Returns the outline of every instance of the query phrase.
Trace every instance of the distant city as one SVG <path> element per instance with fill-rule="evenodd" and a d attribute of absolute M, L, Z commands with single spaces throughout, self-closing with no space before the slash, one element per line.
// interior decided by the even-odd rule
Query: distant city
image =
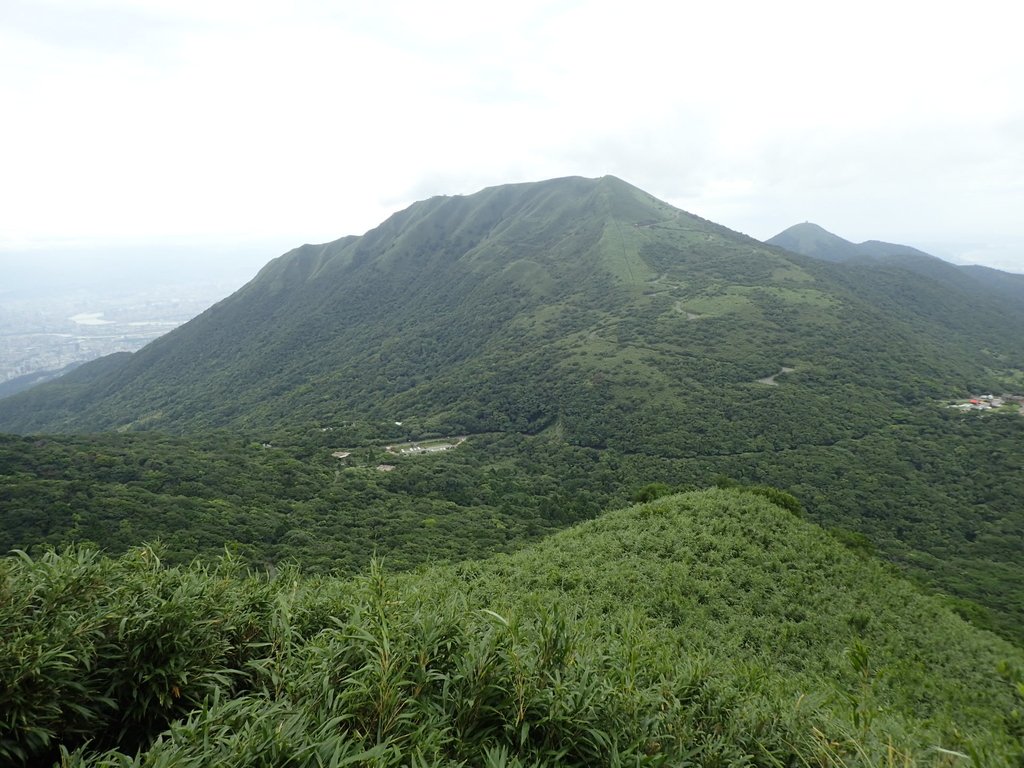
<path fill-rule="evenodd" d="M 199 247 L 177 243 L 115 248 L 11 252 L 0 252 L 0 397 L 5 397 L 51 379 L 83 363 L 118 352 L 133 352 L 196 316 L 246 283 L 267 261 L 286 247 L 278 243 L 224 247 Z"/>
<path fill-rule="evenodd" d="M 238 286 L 190 285 L 159 286 L 137 292 L 120 292 L 110 295 L 94 290 L 80 291 L 47 298 L 6 298 L 0 294 L 0 397 L 54 377 L 58 373 L 82 363 L 117 352 L 133 352 L 199 314 Z"/>

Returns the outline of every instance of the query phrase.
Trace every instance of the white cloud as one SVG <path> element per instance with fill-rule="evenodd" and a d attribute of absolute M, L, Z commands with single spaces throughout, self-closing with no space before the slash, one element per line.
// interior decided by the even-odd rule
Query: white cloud
<path fill-rule="evenodd" d="M 787 0 L 775 3 L 527 2 L 502 8 L 464 1 L 428 4 L 391 0 L 368 4 L 248 2 L 197 0 L 10 0 L 0 11 L 0 97 L 10 118 L 0 125 L 2 237 L 22 244 L 63 238 L 256 237 L 317 241 L 366 230 L 395 208 L 427 194 L 471 192 L 485 185 L 571 174 L 613 174 L 735 229 L 764 238 L 796 221 L 813 219 L 851 239 L 925 237 L 940 241 L 986 242 L 986 235 L 1023 236 L 1024 50 L 1015 39 L 1014 6 L 1002 1 L 968 13 L 962 4 L 868 1 L 848 6 Z"/>

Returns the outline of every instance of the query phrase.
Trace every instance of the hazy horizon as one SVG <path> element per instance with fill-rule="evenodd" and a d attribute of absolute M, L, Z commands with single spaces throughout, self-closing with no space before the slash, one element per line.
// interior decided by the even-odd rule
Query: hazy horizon
<path fill-rule="evenodd" d="M 199 285 L 223 287 L 225 297 L 249 281 L 270 261 L 305 243 L 319 244 L 350 235 L 361 235 L 381 223 L 382 219 L 358 232 L 340 232 L 326 240 L 295 237 L 290 243 L 279 237 L 267 238 L 264 242 L 213 240 L 207 243 L 194 239 L 141 241 L 134 243 L 114 242 L 110 244 L 73 242 L 25 249 L 0 249 L 0 264 L 5 277 L 0 288 L 0 303 L 13 296 L 24 298 L 61 293 L 95 291 L 109 295 L 121 291 L 137 290 L 150 286 Z M 1014 263 L 1014 254 L 1024 252 L 1024 242 L 947 242 L 910 238 L 888 242 L 913 247 L 957 265 L 978 264 L 1006 271 L 1024 273 L 1024 264 Z M 885 239 L 874 235 L 854 239 L 819 222 L 812 222 L 851 242 Z M 768 234 L 748 232 L 743 233 L 763 241 L 800 222 L 791 222 Z M 715 222 L 731 228 L 728 222 Z"/>
<path fill-rule="evenodd" d="M 898 5 L 872 0 L 848 8 L 796 0 L 672 6 L 642 0 L 626 5 L 598 0 L 530 0 L 503 9 L 497 24 L 492 9 L 459 0 L 424 6 L 402 0 L 384 0 L 371 6 L 192 0 L 9 0 L 0 7 L 0 96 L 11 119 L 3 124 L 0 253 L 38 252 L 74 242 L 98 249 L 186 241 L 192 254 L 239 240 L 265 249 L 265 261 L 302 242 L 323 242 L 370 229 L 395 210 L 435 194 L 469 194 L 485 186 L 573 175 L 615 175 L 678 207 L 762 240 L 807 219 L 853 242 L 874 239 L 911 245 L 947 258 L 1024 272 L 1024 99 L 1024 49 L 1016 41 L 1015 5 L 999 0 L 979 12 L 912 0 Z"/>

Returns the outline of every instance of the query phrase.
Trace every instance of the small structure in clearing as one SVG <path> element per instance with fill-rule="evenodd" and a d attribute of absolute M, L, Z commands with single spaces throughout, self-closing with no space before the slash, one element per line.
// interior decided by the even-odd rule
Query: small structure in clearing
<path fill-rule="evenodd" d="M 455 437 L 435 440 L 416 442 L 412 442 L 388 446 L 384 447 L 387 452 L 398 455 L 415 455 L 429 453 L 435 453 L 450 450 L 462 444 L 468 438 L 465 436 Z"/>
<path fill-rule="evenodd" d="M 947 407 L 964 411 L 988 411 L 997 410 L 1009 405 L 1015 405 L 1020 407 L 1020 411 L 1024 416 L 1024 395 L 1008 394 L 997 396 L 990 394 L 984 394 L 968 398 L 949 405 Z"/>

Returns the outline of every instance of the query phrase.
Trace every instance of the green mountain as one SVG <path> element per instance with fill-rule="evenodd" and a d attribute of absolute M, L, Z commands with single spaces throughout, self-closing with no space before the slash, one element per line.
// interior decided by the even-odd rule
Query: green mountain
<path fill-rule="evenodd" d="M 764 242 L 797 253 L 832 262 L 840 262 L 878 258 L 882 259 L 896 257 L 920 257 L 929 255 L 911 247 L 877 241 L 868 241 L 856 244 L 835 235 L 816 224 L 805 222 L 790 227 Z"/>
<path fill-rule="evenodd" d="M 164 567 L 149 549 L 113 561 L 84 552 L 0 560 L 6 599 L 1 603 L 0 757 L 6 765 L 117 766 L 369 765 L 378 766 L 809 766 L 1017 766 L 1023 757 L 1024 653 L 967 623 L 871 559 L 860 558 L 767 498 L 731 489 L 677 495 L 604 515 L 516 554 L 389 577 L 378 564 L 358 579 L 246 574 L 230 558 L 212 566 Z"/>
<path fill-rule="evenodd" d="M 827 261 L 901 269 L 942 283 L 944 287 L 958 293 L 969 295 L 976 302 L 980 300 L 983 307 L 992 304 L 1011 312 L 1019 312 L 1024 305 L 1024 275 L 1005 272 L 978 265 L 954 265 L 912 247 L 872 240 L 855 244 L 825 230 L 816 224 L 802 223 L 791 227 L 764 242 L 798 253 Z"/>
<path fill-rule="evenodd" d="M 187 433 L 219 426 L 254 431 L 313 424 L 328 427 L 356 420 L 402 425 L 409 435 L 555 430 L 576 444 L 681 455 L 738 451 L 759 435 L 779 447 L 826 441 L 850 433 L 850 424 L 873 417 L 865 399 L 892 398 L 905 402 L 998 386 L 991 374 L 1019 362 L 1024 315 L 980 314 L 952 304 L 936 323 L 932 295 L 908 307 L 902 286 L 780 251 L 668 206 L 613 177 L 495 187 L 467 197 L 440 197 L 415 204 L 364 235 L 297 249 L 272 262 L 245 288 L 136 354 L 92 364 L 49 385 L 0 401 L 0 430 L 27 433 L 151 428 Z M 798 387 L 771 387 L 762 383 L 784 367 Z M 998 327 L 1005 338 L 978 348 Z M 854 389 L 843 399 L 834 397 L 837 385 Z M 794 429 L 808 411 L 815 417 Z"/>

